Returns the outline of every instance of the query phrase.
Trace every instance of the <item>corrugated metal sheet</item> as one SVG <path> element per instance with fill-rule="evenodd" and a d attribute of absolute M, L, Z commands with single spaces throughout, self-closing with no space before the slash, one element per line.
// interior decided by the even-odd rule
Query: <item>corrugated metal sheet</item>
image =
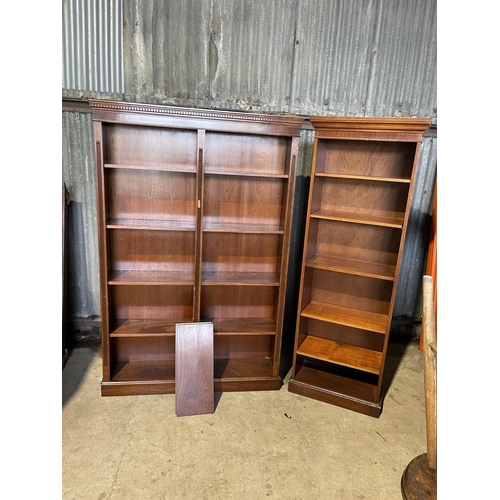
<path fill-rule="evenodd" d="M 401 0 L 358 0 L 325 1 L 300 1 L 298 15 L 290 109 L 291 113 L 303 113 L 305 109 L 309 114 L 349 116 L 407 116 L 434 117 L 436 112 L 436 76 L 437 44 L 436 1 Z"/>
<path fill-rule="evenodd" d="M 346 1 L 254 0 L 199 2 L 195 0 L 173 1 L 128 1 L 123 8 L 120 0 L 66 0 L 63 4 L 63 91 L 64 97 L 97 96 L 101 93 L 123 94 L 123 99 L 144 102 L 305 114 L 357 116 L 405 116 L 436 117 L 437 1 L 361 0 Z"/>
<path fill-rule="evenodd" d="M 198 2 L 194 0 L 142 2 L 136 0 L 125 3 L 125 91 L 127 100 L 208 107 L 303 114 L 358 116 L 415 116 L 436 117 L 436 80 L 437 42 L 436 1 L 362 0 L 345 1 L 255 0 Z"/>
<path fill-rule="evenodd" d="M 90 97 L 213 108 L 292 113 L 302 115 L 375 116 L 413 116 L 437 118 L 436 62 L 437 58 L 437 0 L 275 0 L 214 0 L 203 2 L 192 0 L 129 0 L 123 3 L 119 0 L 66 0 L 63 4 L 63 97 L 74 98 Z M 66 146 L 63 173 L 74 194 L 78 192 L 82 222 L 74 243 L 74 256 L 74 279 L 73 312 L 85 317 L 98 311 L 96 227 L 91 224 L 96 212 L 93 188 L 89 188 L 85 162 L 93 162 L 91 131 L 81 127 L 87 116 L 78 119 L 68 113 L 64 123 Z M 426 250 L 426 218 L 431 205 L 430 195 L 436 171 L 436 139 L 425 139 L 422 152 L 396 300 L 395 316 L 418 316 L 422 265 Z M 299 157 L 294 237 L 299 239 L 311 165 L 310 154 Z M 302 243 L 295 240 L 291 252 L 291 266 L 301 259 Z M 312 148 L 314 131 L 303 131 L 300 148 Z M 290 286 L 297 286 L 292 277 Z"/>
<path fill-rule="evenodd" d="M 67 296 L 68 318 L 86 318 L 100 314 L 99 291 L 99 277 L 97 225 L 96 190 L 93 146 L 92 117 L 91 113 L 78 113 L 62 112 L 62 129 L 63 133 L 62 142 L 62 176 L 70 195 L 70 203 L 68 209 L 68 241 Z"/>
<path fill-rule="evenodd" d="M 122 54 L 123 34 L 122 26 L 123 20 L 121 0 L 64 0 L 62 4 L 62 49 L 63 71 L 62 80 L 63 96 L 70 97 L 78 97 L 69 92 L 64 95 L 64 90 L 68 91 L 75 90 L 87 95 L 92 92 L 119 93 L 123 92 L 123 58 Z"/>
<path fill-rule="evenodd" d="M 234 109 L 256 110 L 268 112 L 288 112 L 290 103 L 290 85 L 294 71 L 295 43 L 295 34 L 297 19 L 298 0 L 283 0 L 268 2 L 264 0 L 236 2 L 221 0 L 215 0 L 213 4 L 211 42 L 217 57 L 211 66 L 210 93 L 211 105 L 215 107 Z"/>
<path fill-rule="evenodd" d="M 416 175 L 404 250 L 401 265 L 393 316 L 411 318 L 421 316 L 421 302 L 422 278 L 425 273 L 425 267 L 428 248 L 428 243 L 437 167 L 437 138 L 423 138 L 419 159 L 419 163 Z"/>
<path fill-rule="evenodd" d="M 173 1 L 144 1 L 132 0 L 125 3 L 124 10 L 124 58 L 126 100 L 149 103 L 178 104 L 185 106 L 194 106 L 209 107 L 208 80 L 209 76 L 210 12 L 211 2 L 200 2 L 195 0 Z"/>
<path fill-rule="evenodd" d="M 370 69 L 370 78 L 367 97 L 366 112 L 368 116 L 400 116 L 437 117 L 437 18 L 437 0 L 415 0 L 408 1 L 390 0 L 381 2 L 377 15 L 376 42 L 373 48 L 373 63 Z"/>

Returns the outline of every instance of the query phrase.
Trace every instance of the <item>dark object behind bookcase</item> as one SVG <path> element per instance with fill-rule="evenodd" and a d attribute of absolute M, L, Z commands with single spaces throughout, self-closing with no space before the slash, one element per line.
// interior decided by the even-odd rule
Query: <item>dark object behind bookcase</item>
<path fill-rule="evenodd" d="M 97 177 L 99 252 L 100 259 L 103 379 L 101 385 L 101 395 L 121 395 L 175 393 L 175 328 L 178 323 L 207 322 L 214 324 L 214 391 L 277 390 L 281 385 L 279 371 L 292 211 L 299 137 L 303 118 L 281 115 L 269 115 L 90 100 L 93 116 Z"/>
<path fill-rule="evenodd" d="M 397 283 L 422 135 L 431 123 L 429 119 L 391 118 L 326 117 L 309 117 L 316 131 L 306 225 L 293 364 L 288 388 L 292 392 L 373 416 L 378 418 L 382 408 L 381 387 Z"/>
<path fill-rule="evenodd" d="M 69 193 L 64 182 L 62 184 L 62 366 L 63 370 L 68 357 L 66 338 L 67 332 L 67 316 L 66 312 L 67 292 L 67 230 L 68 218 L 67 209 L 69 201 Z"/>

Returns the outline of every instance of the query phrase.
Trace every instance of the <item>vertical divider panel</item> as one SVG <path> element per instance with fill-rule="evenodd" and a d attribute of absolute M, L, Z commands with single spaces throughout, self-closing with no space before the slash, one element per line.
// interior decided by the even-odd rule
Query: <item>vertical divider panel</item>
<path fill-rule="evenodd" d="M 197 208 L 196 221 L 195 246 L 195 277 L 194 292 L 193 315 L 193 321 L 200 322 L 201 298 L 202 266 L 203 219 L 203 215 L 204 171 L 205 130 L 198 130 L 197 151 L 198 151 L 197 158 L 196 189 L 196 204 Z"/>
<path fill-rule="evenodd" d="M 111 377 L 110 360 L 109 329 L 108 300 L 109 295 L 108 290 L 108 276 L 107 247 L 106 210 L 104 168 L 104 161 L 102 147 L 103 137 L 102 126 L 101 122 L 93 122 L 94 138 L 96 145 L 96 177 L 97 199 L 98 227 L 98 238 L 100 246 L 103 251 L 99 252 L 101 300 L 101 322 L 102 356 L 103 381 L 110 381 Z"/>
<path fill-rule="evenodd" d="M 278 301 L 278 307 L 276 311 L 276 332 L 280 332 L 280 335 L 275 335 L 274 352 L 273 376 L 279 376 L 282 341 L 282 332 L 284 321 L 284 315 L 285 303 L 284 296 L 286 292 L 289 256 L 290 239 L 295 190 L 296 172 L 296 166 L 298 154 L 299 137 L 291 137 L 291 143 L 290 152 L 286 160 L 289 164 L 288 173 L 288 187 L 286 195 L 286 203 L 282 203 L 282 206 L 285 211 L 283 219 L 284 229 L 281 249 L 280 270 L 280 281 Z"/>

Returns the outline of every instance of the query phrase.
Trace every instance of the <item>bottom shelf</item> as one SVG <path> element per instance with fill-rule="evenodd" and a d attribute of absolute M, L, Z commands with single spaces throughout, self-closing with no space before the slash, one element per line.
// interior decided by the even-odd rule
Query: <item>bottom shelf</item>
<path fill-rule="evenodd" d="M 375 417 L 379 417 L 382 409 L 381 401 L 378 397 L 378 377 L 370 374 L 363 374 L 351 369 L 339 367 L 334 369 L 324 363 L 305 360 L 295 376 L 288 381 L 288 390 L 297 394 Z"/>
<path fill-rule="evenodd" d="M 172 359 L 164 361 L 138 361 L 120 362 L 116 364 L 110 381 L 101 381 L 101 396 L 162 394 L 175 394 L 175 363 Z M 273 376 L 272 364 L 270 358 L 240 358 L 236 359 L 214 359 L 214 392 L 250 391 L 255 390 L 279 390 L 281 386 L 281 380 L 279 376 Z"/>
<path fill-rule="evenodd" d="M 379 374 L 382 360 L 382 353 L 376 351 L 321 338 L 315 337 L 311 335 L 307 335 L 297 350 L 298 354 L 321 360 L 364 371 L 377 375 Z"/>

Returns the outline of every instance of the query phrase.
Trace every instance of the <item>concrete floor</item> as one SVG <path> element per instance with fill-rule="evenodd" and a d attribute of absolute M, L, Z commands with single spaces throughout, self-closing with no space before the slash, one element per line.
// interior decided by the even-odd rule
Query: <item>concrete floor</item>
<path fill-rule="evenodd" d="M 411 460 L 426 451 L 425 409 L 423 367 L 423 357 L 416 341 L 391 343 L 386 366 L 388 390 L 381 416 L 377 419 L 290 393 L 287 389 L 287 377 L 280 391 L 222 393 L 213 414 L 184 417 L 175 417 L 175 395 L 100 397 L 101 363 L 99 346 L 81 344 L 73 349 L 63 370 L 62 449 L 62 500 L 163 500 L 178 499 L 251 500 L 270 497 L 278 499 L 296 500 L 401 500 L 400 482 L 403 471 Z"/>

